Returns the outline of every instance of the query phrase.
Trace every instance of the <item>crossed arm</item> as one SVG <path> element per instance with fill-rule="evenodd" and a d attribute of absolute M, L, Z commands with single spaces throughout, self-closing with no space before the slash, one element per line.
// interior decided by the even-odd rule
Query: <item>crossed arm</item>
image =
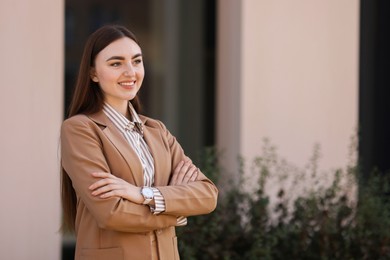
<path fill-rule="evenodd" d="M 141 194 L 141 188 L 131 184 L 122 179 L 111 174 L 106 172 L 93 172 L 91 175 L 97 179 L 97 181 L 88 187 L 93 196 L 97 196 L 101 198 L 121 197 L 130 201 L 141 205 L 144 200 L 143 196 Z M 191 182 L 195 181 L 198 175 L 198 169 L 192 162 L 188 157 L 186 161 L 181 161 L 174 170 L 170 181 L 168 185 L 170 186 L 181 185 L 185 185 Z M 149 204 L 154 206 L 154 199 Z"/>
<path fill-rule="evenodd" d="M 128 179 L 124 179 L 120 173 L 128 170 L 128 163 L 121 157 L 116 158 L 117 148 L 112 145 L 112 141 L 118 141 L 113 133 L 107 131 L 112 139 L 108 140 L 107 133 L 103 132 L 98 125 L 85 116 L 80 115 L 65 121 L 61 129 L 61 148 L 62 158 L 61 163 L 64 170 L 69 176 L 80 201 L 80 214 L 92 214 L 100 228 L 116 230 L 126 232 L 142 232 L 178 225 L 178 216 L 190 216 L 210 213 L 216 206 L 218 190 L 212 182 L 198 169 L 192 163 L 183 153 L 181 148 L 172 135 L 161 124 L 162 140 L 157 137 L 156 142 L 162 141 L 163 148 L 169 148 L 170 156 L 162 156 L 159 174 L 167 174 L 163 177 L 165 185 L 156 187 L 163 197 L 166 210 L 157 215 L 152 213 L 145 205 L 141 205 L 144 199 L 140 192 L 141 188 L 135 186 L 136 180 L 131 174 Z M 103 148 L 106 149 L 108 157 L 103 154 Z M 133 170 L 141 170 L 139 166 L 131 168 Z M 171 170 L 170 165 L 176 165 Z M 118 171 L 118 177 L 113 175 Z M 84 211 L 85 207 L 89 211 Z"/>

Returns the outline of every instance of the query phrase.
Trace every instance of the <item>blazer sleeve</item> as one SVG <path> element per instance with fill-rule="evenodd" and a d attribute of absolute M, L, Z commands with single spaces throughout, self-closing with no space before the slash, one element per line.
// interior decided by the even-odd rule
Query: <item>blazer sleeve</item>
<path fill-rule="evenodd" d="M 161 214 L 166 214 L 178 216 L 189 216 L 207 214 L 211 212 L 216 208 L 217 202 L 218 190 L 214 183 L 210 180 L 199 170 L 197 180 L 186 185 L 166 186 L 157 187 L 163 195 L 165 202 L 165 211 Z M 169 148 L 172 160 L 172 169 L 175 169 L 176 165 L 186 157 L 182 148 L 174 136 L 168 131 L 163 123 L 159 122 L 163 136 L 167 145 Z"/>
<path fill-rule="evenodd" d="M 154 215 L 146 205 L 140 205 L 121 198 L 115 197 L 104 199 L 98 197 L 92 196 L 88 187 L 96 181 L 96 178 L 92 177 L 91 172 L 111 172 L 105 157 L 102 143 L 99 136 L 100 129 L 95 123 L 85 116 L 77 116 L 67 120 L 62 124 L 61 131 L 61 154 L 62 158 L 61 163 L 63 168 L 70 178 L 78 198 L 78 208 L 81 200 L 96 221 L 99 227 L 118 231 L 129 232 L 146 232 L 158 229 L 176 225 L 176 217 L 167 215 Z"/>

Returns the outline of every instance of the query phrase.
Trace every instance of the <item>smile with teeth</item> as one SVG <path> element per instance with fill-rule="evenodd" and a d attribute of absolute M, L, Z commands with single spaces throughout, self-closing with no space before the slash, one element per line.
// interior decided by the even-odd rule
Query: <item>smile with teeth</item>
<path fill-rule="evenodd" d="M 135 83 L 135 81 L 130 81 L 132 82 L 120 82 L 119 84 L 123 86 L 133 86 Z"/>

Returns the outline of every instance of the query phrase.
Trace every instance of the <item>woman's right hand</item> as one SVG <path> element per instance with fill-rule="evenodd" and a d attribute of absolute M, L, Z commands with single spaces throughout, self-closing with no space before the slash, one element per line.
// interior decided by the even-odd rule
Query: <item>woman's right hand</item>
<path fill-rule="evenodd" d="M 169 183 L 170 186 L 179 185 L 185 185 L 196 180 L 198 176 L 198 170 L 199 170 L 192 162 L 188 157 L 187 160 L 183 161 L 180 162 L 176 167 L 173 172 L 171 179 Z"/>
<path fill-rule="evenodd" d="M 140 192 L 141 188 L 133 185 L 118 177 L 106 172 L 93 172 L 92 176 L 97 179 L 93 184 L 89 186 L 90 191 L 93 196 L 99 196 L 100 198 L 121 197 L 133 202 L 140 204 L 144 201 L 143 197 Z"/>

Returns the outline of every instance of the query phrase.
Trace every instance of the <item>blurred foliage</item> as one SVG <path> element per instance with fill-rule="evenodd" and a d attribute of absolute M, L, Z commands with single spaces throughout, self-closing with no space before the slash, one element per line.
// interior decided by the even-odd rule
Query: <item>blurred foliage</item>
<path fill-rule="evenodd" d="M 282 186 L 277 188 L 276 203 L 270 203 L 272 199 L 266 191 L 267 183 L 272 176 L 282 176 L 291 175 L 283 160 L 279 159 L 273 147 L 266 141 L 262 155 L 254 160 L 251 175 L 256 171 L 257 186 L 252 190 L 247 190 L 245 176 L 245 164 L 243 159 L 239 159 L 240 165 L 236 180 L 221 192 L 216 210 L 211 214 L 189 218 L 187 227 L 177 228 L 181 258 L 186 260 L 219 259 L 233 260 L 238 259 L 297 259 L 302 260 L 317 259 L 390 259 L 390 231 L 389 176 L 375 171 L 359 185 L 358 196 L 351 196 L 350 191 L 352 186 L 358 182 L 359 177 L 357 165 L 350 165 L 344 170 L 334 170 L 332 182 L 327 186 L 312 185 L 311 189 L 294 197 L 291 193 L 295 187 L 301 187 L 299 181 L 307 183 L 307 179 L 301 177 L 295 180 L 291 189 Z M 214 149 L 207 149 L 203 155 L 201 168 L 206 175 L 219 185 L 220 171 L 218 164 L 218 155 Z M 306 170 L 314 184 L 322 183 L 317 168 L 319 155 L 317 148 Z"/>

